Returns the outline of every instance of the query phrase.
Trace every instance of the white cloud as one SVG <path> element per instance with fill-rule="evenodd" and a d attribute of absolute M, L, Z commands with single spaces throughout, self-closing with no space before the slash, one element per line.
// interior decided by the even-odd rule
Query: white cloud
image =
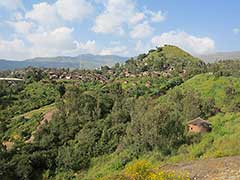
<path fill-rule="evenodd" d="M 145 7 L 144 14 L 145 12 L 145 16 L 147 16 L 149 20 L 150 21 L 154 23 L 161 22 L 165 21 L 166 19 L 166 17 L 167 13 L 160 10 L 155 12 L 155 11 L 150 10 L 146 8 Z"/>
<path fill-rule="evenodd" d="M 240 28 L 234 28 L 233 31 L 234 34 L 239 34 L 240 32 Z"/>
<path fill-rule="evenodd" d="M 99 16 L 96 19 L 95 26 L 91 30 L 97 33 L 111 33 L 124 34 L 124 31 L 122 27 L 121 26 L 122 22 L 122 18 L 114 15 L 112 16 L 108 14 L 103 14 Z"/>
<path fill-rule="evenodd" d="M 39 25 L 44 27 L 48 29 L 55 28 L 61 25 L 61 21 L 57 13 L 57 11 L 56 7 L 45 2 L 41 2 L 43 3 L 35 4 L 33 5 L 33 9 L 30 11 L 26 13 L 25 17 L 28 19 L 30 19 L 38 23 Z"/>
<path fill-rule="evenodd" d="M 0 3 L 0 7 L 7 8 L 5 9 L 11 10 L 24 9 L 24 7 L 21 0 L 1 0 Z"/>
<path fill-rule="evenodd" d="M 108 0 L 105 4 L 104 2 L 105 9 L 100 15 L 96 17 L 95 24 L 92 28 L 92 32 L 93 31 L 97 33 L 115 33 L 122 34 L 124 33 L 123 26 L 122 28 L 123 23 L 128 23 L 128 21 L 134 14 L 135 16 L 135 4 L 130 0 Z"/>
<path fill-rule="evenodd" d="M 151 35 L 152 34 L 154 29 L 151 27 L 147 21 L 144 22 L 140 24 L 136 25 L 130 33 L 131 38 L 136 39 L 140 39 L 145 38 Z"/>
<path fill-rule="evenodd" d="M 15 32 L 22 34 L 28 34 L 31 30 L 33 27 L 33 23 L 25 21 L 18 21 L 16 22 L 7 22 L 9 25 L 15 29 Z"/>
<path fill-rule="evenodd" d="M 87 0 L 58 0 L 56 3 L 57 10 L 60 16 L 65 20 L 73 21 L 74 20 L 81 20 L 90 15 L 93 11 L 93 7 L 91 3 L 86 1 Z"/>
<path fill-rule="evenodd" d="M 214 52 L 215 48 L 215 41 L 208 37 L 198 37 L 185 33 L 187 32 L 181 31 L 183 32 L 173 31 L 169 31 L 171 32 L 164 33 L 159 36 L 156 36 L 152 38 L 152 44 L 155 46 L 161 46 L 165 44 L 169 44 L 178 46 L 183 49 L 194 54 L 203 54 L 210 53 Z"/>
<path fill-rule="evenodd" d="M 137 29 L 133 26 L 137 24 L 140 26 L 141 29 L 144 24 L 147 29 L 147 36 L 151 30 L 150 24 L 142 23 L 140 22 L 144 20 L 150 22 L 159 22 L 165 20 L 165 14 L 161 11 L 155 12 L 148 10 L 141 11 L 137 8 L 136 3 L 136 1 L 132 0 L 97 0 L 98 3 L 102 3 L 104 6 L 104 10 L 96 17 L 94 26 L 92 27 L 92 31 L 98 33 L 111 34 L 109 33 L 116 34 L 123 34 L 129 29 L 134 29 L 131 34 L 132 34 L 135 39 L 134 33 Z M 137 35 L 136 38 L 140 37 L 140 35 Z"/>
<path fill-rule="evenodd" d="M 85 43 L 84 43 L 76 41 L 77 47 L 76 49 L 71 52 L 71 54 L 73 54 L 77 55 L 81 53 L 88 53 L 97 54 L 96 42 L 95 40 L 89 40 Z"/>
<path fill-rule="evenodd" d="M 143 41 L 139 40 L 136 42 L 135 49 L 136 54 L 139 54 L 147 52 L 150 48 L 151 50 L 151 43 L 141 42 Z"/>
<path fill-rule="evenodd" d="M 25 51 L 27 50 L 25 45 L 23 41 L 18 39 L 14 39 L 10 41 L 5 41 L 7 40 L 0 39 L 0 55 L 1 59 L 16 59 L 23 60 L 25 58 L 29 57 L 29 51 Z"/>
<path fill-rule="evenodd" d="M 33 5 L 33 9 L 30 11 L 26 13 L 25 18 L 32 20 L 38 23 L 38 25 L 43 27 L 47 29 L 53 29 L 64 25 L 64 21 L 68 21 L 81 20 L 85 18 L 90 15 L 93 11 L 93 7 L 90 3 L 85 0 L 57 0 L 56 3 L 52 4 L 48 4 L 47 2 L 43 2 L 36 4 Z"/>
<path fill-rule="evenodd" d="M 102 55 L 119 55 L 123 56 L 124 55 L 128 55 L 129 51 L 128 53 L 128 47 L 126 46 L 117 46 L 115 47 L 107 48 L 102 50 L 99 54 Z"/>
<path fill-rule="evenodd" d="M 56 3 L 50 4 L 46 2 L 41 2 L 33 5 L 32 9 L 29 11 L 17 11 L 13 13 L 14 16 L 9 20 L 5 22 L 13 28 L 16 34 L 13 34 L 12 37 L 20 37 L 23 39 L 4 40 L 0 39 L 0 58 L 23 59 L 37 57 L 57 56 L 66 55 L 77 55 L 84 52 L 95 53 L 97 52 L 96 47 L 96 42 L 90 40 L 84 43 L 76 40 L 73 34 L 74 29 L 65 25 L 69 21 L 81 20 L 87 16 L 93 10 L 91 4 L 84 0 L 57 0 Z"/>
<path fill-rule="evenodd" d="M 19 21 L 24 19 L 24 18 L 21 12 L 15 12 L 14 14 L 14 18 L 12 19 Z"/>
<path fill-rule="evenodd" d="M 85 43 L 80 42 L 73 40 L 71 35 L 72 31 L 73 30 L 63 27 L 55 30 L 49 33 L 37 34 L 32 34 L 28 37 L 31 44 L 32 45 L 28 46 L 22 40 L 18 39 L 14 39 L 10 41 L 0 39 L 0 55 L 1 59 L 22 60 L 37 57 L 46 57 L 63 56 L 67 55 L 72 56 L 76 56 L 82 53 L 90 53 L 97 54 L 98 52 L 96 48 L 96 43 L 94 40 L 90 41 L 90 40 Z"/>
<path fill-rule="evenodd" d="M 136 13 L 135 15 L 130 18 L 129 22 L 132 24 L 136 24 L 143 20 L 145 18 L 145 14 L 143 13 Z"/>
<path fill-rule="evenodd" d="M 78 55 L 82 53 L 91 53 L 95 54 L 98 52 L 96 46 L 96 42 L 93 40 L 89 40 L 85 43 L 77 41 L 74 39 L 73 34 L 74 29 L 66 27 L 61 27 L 49 32 L 39 33 L 35 33 L 31 34 L 27 37 L 29 42 L 31 43 L 31 49 L 32 57 L 41 56 L 41 57 L 46 56 L 44 57 L 55 56 L 61 56 L 65 55 L 74 56 Z"/>
<path fill-rule="evenodd" d="M 166 18 L 166 14 L 161 11 L 156 12 L 150 11 L 149 12 L 151 16 L 151 21 L 154 22 L 161 22 L 165 20 Z"/>
<path fill-rule="evenodd" d="M 61 27 L 52 31 L 41 33 L 43 32 L 35 33 L 31 34 L 27 36 L 28 41 L 32 44 L 32 50 L 33 56 L 55 56 L 62 55 L 67 51 L 78 48 L 72 36 L 73 29 L 65 27 Z"/>

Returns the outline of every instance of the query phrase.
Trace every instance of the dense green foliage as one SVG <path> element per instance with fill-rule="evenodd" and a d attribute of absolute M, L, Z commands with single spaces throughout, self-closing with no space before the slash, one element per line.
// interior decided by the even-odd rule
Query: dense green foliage
<path fill-rule="evenodd" d="M 68 80 L 48 81 L 43 73 L 36 69 L 26 75 L 25 83 L 18 83 L 0 82 L 0 136 L 3 143 L 0 152 L 0 179 L 82 179 L 87 180 L 99 178 L 115 177 L 123 169 L 127 170 L 130 162 L 136 159 L 148 158 L 152 163 L 168 162 L 199 158 L 214 157 L 239 154 L 239 148 L 234 146 L 239 142 L 238 138 L 239 134 L 240 83 L 239 74 L 235 68 L 239 63 L 235 61 L 222 62 L 206 66 L 202 61 L 173 46 L 166 46 L 139 56 L 135 59 L 131 59 L 122 65 L 117 64 L 114 68 L 103 67 L 95 72 L 106 76 L 109 80 L 107 84 L 96 82 L 79 82 Z M 206 134 L 189 134 L 186 129 L 186 122 L 198 116 L 209 120 L 213 125 L 213 132 Z M 43 123 L 45 116 L 49 112 L 55 112 L 51 118 L 47 119 L 47 123 Z M 131 173 L 122 172 L 125 176 L 132 177 Z M 160 178 L 169 174 L 154 174 Z M 153 172 L 148 169 L 146 177 L 150 176 Z M 29 143 L 28 140 L 34 136 L 34 140 Z M 112 77 L 107 73 L 112 70 Z M 10 142 L 12 147 L 7 147 Z M 224 142 L 228 145 L 221 146 Z"/>

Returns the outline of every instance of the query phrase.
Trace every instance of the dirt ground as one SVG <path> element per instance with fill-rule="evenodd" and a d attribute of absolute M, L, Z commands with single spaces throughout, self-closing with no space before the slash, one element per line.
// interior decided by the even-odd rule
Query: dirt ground
<path fill-rule="evenodd" d="M 161 167 L 160 168 L 160 169 L 169 171 L 184 172 L 189 173 L 192 180 L 240 180 L 240 156 L 233 156 L 231 157 L 227 157 L 212 159 L 200 160 L 189 162 L 190 163 L 168 164 Z"/>

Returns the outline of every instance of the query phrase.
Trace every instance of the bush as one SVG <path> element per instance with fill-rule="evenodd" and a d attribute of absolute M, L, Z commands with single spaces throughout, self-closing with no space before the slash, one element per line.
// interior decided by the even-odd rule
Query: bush
<path fill-rule="evenodd" d="M 108 179 L 115 180 L 190 180 L 190 179 L 187 174 L 182 173 L 180 174 L 173 172 L 167 172 L 159 170 L 154 169 L 150 163 L 148 161 L 144 160 L 139 160 L 132 163 L 131 163 L 128 165 L 127 166 L 120 175 L 110 176 L 112 177 L 105 177 L 98 180 L 110 180 Z"/>

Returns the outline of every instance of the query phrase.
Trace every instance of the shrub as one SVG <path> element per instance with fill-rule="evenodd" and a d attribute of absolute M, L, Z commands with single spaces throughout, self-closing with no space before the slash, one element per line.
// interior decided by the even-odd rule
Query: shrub
<path fill-rule="evenodd" d="M 179 174 L 174 172 L 167 172 L 159 170 L 154 169 L 150 163 L 151 162 L 149 162 L 145 160 L 139 160 L 132 163 L 131 163 L 128 165 L 126 167 L 120 175 L 116 175 L 109 177 L 110 176 L 99 179 L 100 180 L 189 180 L 191 179 L 187 175 L 183 173 Z"/>

